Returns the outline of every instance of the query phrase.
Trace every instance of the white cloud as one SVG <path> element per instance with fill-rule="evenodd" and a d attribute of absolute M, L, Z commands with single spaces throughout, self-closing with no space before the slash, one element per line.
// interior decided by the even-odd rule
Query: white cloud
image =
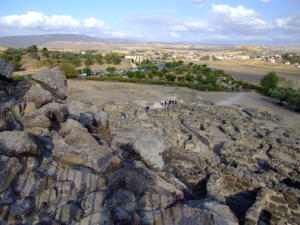
<path fill-rule="evenodd" d="M 56 15 L 48 16 L 43 14 L 39 12 L 28 12 L 27 14 L 15 15 L 6 16 L 0 17 L 0 28 L 21 29 L 26 29 L 33 30 L 35 29 L 49 31 L 56 31 L 68 29 L 75 29 L 74 32 L 83 29 L 101 29 L 105 30 L 110 28 L 104 21 L 99 20 L 95 18 L 87 18 L 82 20 L 76 19 L 68 15 Z"/>
<path fill-rule="evenodd" d="M 260 0 L 260 2 L 267 3 L 271 2 L 271 0 Z"/>
<path fill-rule="evenodd" d="M 300 15 L 297 15 L 297 16 L 285 18 L 276 19 L 275 22 L 276 25 L 278 29 L 284 30 L 290 32 L 295 32 L 300 33 Z"/>
<path fill-rule="evenodd" d="M 211 12 L 214 18 L 213 21 L 213 25 L 220 31 L 224 31 L 243 34 L 247 34 L 251 33 L 251 34 L 264 32 L 268 30 L 269 28 L 268 24 L 263 20 L 258 18 L 259 15 L 252 9 L 248 9 L 240 5 L 236 7 L 231 7 L 227 5 L 221 5 L 213 4 Z"/>
<path fill-rule="evenodd" d="M 171 31 L 170 36 L 174 38 L 178 38 L 181 37 L 177 34 L 173 32 L 172 33 Z"/>

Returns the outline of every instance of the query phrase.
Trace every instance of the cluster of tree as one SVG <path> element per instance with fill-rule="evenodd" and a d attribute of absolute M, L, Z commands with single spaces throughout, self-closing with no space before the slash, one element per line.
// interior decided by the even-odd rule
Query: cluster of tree
<path fill-rule="evenodd" d="M 266 74 L 262 80 L 261 79 L 261 84 L 264 93 L 273 98 L 279 100 L 282 104 L 285 103 L 295 106 L 300 110 L 300 90 L 296 90 L 290 87 L 288 88 L 282 87 L 278 87 L 279 78 L 277 74 L 275 72 L 271 72 L 267 74 Z"/>
<path fill-rule="evenodd" d="M 289 61 L 293 64 L 298 63 L 300 63 L 300 56 L 299 54 L 291 53 L 284 53 L 286 54 L 282 54 L 282 58 L 287 61 Z"/>
<path fill-rule="evenodd" d="M 8 48 L 0 54 L 0 57 L 8 61 L 12 61 L 15 67 L 16 72 L 17 71 L 20 70 L 22 66 L 21 62 L 22 58 L 22 55 L 25 54 L 25 50 L 24 49 L 12 48 Z"/>

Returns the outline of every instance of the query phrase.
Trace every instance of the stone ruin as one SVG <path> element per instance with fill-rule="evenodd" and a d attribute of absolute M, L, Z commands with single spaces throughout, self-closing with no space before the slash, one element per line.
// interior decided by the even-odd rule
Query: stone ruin
<path fill-rule="evenodd" d="M 280 117 L 264 112 L 242 108 L 217 107 L 204 99 L 199 99 L 198 105 L 189 105 L 179 104 L 174 107 L 151 109 L 147 112 L 141 106 L 113 104 L 93 105 L 87 102 L 69 101 L 65 75 L 61 72 L 53 69 L 39 72 L 30 79 L 14 82 L 1 81 L 0 92 L 2 96 L 0 103 L 1 112 L 0 127 L 0 224 L 77 224 L 101 225 L 124 224 L 145 225 L 248 224 L 300 224 L 300 180 L 299 176 L 300 138 L 299 131 L 287 129 L 280 126 Z M 127 115 L 125 120 L 120 120 L 120 111 Z M 276 124 L 273 128 L 268 127 L 266 122 Z"/>

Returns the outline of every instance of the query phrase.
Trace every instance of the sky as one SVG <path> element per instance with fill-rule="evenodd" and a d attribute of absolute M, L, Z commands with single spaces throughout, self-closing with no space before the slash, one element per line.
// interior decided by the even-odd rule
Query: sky
<path fill-rule="evenodd" d="M 300 45 L 300 0 L 50 0 L 0 0 L 0 36 L 63 33 L 82 34 L 102 38 L 113 38 L 131 40 L 179 43 L 220 44 L 248 44 L 271 45 Z"/>

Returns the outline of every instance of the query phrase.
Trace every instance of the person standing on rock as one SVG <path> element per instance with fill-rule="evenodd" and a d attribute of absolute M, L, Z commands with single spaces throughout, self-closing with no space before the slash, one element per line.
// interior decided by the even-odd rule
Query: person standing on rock
<path fill-rule="evenodd" d="M 148 115 L 150 108 L 148 105 L 145 109 L 145 110 L 147 114 Z"/>
<path fill-rule="evenodd" d="M 126 118 L 126 117 L 125 113 L 121 112 L 121 120 L 125 120 Z"/>

